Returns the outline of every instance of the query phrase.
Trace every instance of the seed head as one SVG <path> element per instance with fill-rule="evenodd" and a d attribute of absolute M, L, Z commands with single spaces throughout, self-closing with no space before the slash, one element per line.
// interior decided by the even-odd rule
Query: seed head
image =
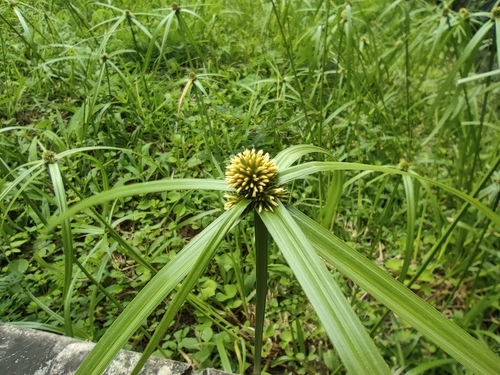
<path fill-rule="evenodd" d="M 492 14 L 494 18 L 499 19 L 500 17 L 500 6 L 498 6 L 493 9 Z"/>
<path fill-rule="evenodd" d="M 52 151 L 46 150 L 48 151 L 44 151 L 42 155 L 42 158 L 46 163 L 51 164 L 55 164 L 57 161 L 56 153 Z"/>
<path fill-rule="evenodd" d="M 459 11 L 460 14 L 463 19 L 468 19 L 470 15 L 467 9 L 465 8 L 461 8 Z"/>
<path fill-rule="evenodd" d="M 270 159 L 269 153 L 264 154 L 263 150 L 257 151 L 247 149 L 232 158 L 230 163 L 226 169 L 226 181 L 229 187 L 236 189 L 236 194 L 226 195 L 228 201 L 225 206 L 226 211 L 230 209 L 242 199 L 248 199 L 252 201 L 252 206 L 262 212 L 262 209 L 272 211 L 274 207 L 278 205 L 278 200 L 282 200 L 286 198 L 287 194 L 284 188 L 274 186 L 274 178 L 278 170 L 275 161 Z"/>
<path fill-rule="evenodd" d="M 405 159 L 401 159 L 399 164 L 398 165 L 399 168 L 404 171 L 408 171 L 409 167 L 409 163 Z"/>

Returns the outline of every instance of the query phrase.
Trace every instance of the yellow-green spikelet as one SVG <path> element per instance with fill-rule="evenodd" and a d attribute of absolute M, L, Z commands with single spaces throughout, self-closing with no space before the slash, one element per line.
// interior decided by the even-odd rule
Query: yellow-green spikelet
<path fill-rule="evenodd" d="M 276 162 L 270 158 L 269 154 L 265 153 L 261 150 L 257 151 L 247 149 L 232 158 L 230 163 L 226 169 L 226 181 L 229 187 L 236 189 L 236 194 L 229 194 L 224 196 L 229 200 L 225 206 L 226 211 L 230 209 L 242 199 L 247 199 L 251 200 L 253 206 L 259 211 L 266 210 L 273 211 L 273 207 L 277 206 L 277 201 L 286 198 L 287 194 L 283 188 L 274 186 L 274 178 L 278 170 Z"/>

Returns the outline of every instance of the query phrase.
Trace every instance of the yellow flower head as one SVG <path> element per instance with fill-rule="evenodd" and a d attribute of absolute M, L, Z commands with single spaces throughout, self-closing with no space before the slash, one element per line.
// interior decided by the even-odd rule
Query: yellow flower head
<path fill-rule="evenodd" d="M 499 19 L 500 17 L 500 6 L 498 6 L 493 9 L 492 14 L 494 18 Z"/>
<path fill-rule="evenodd" d="M 46 162 L 45 163 L 51 164 L 55 164 L 57 161 L 57 157 L 55 152 L 47 150 L 48 151 L 44 151 L 42 155 L 42 159 Z"/>
<path fill-rule="evenodd" d="M 225 195 L 228 200 L 225 206 L 226 211 L 231 208 L 242 199 L 248 199 L 252 201 L 253 206 L 259 210 L 259 213 L 262 209 L 272 211 L 272 207 L 277 206 L 277 201 L 284 199 L 287 195 L 286 191 L 282 188 L 274 186 L 274 178 L 278 170 L 275 161 L 271 159 L 268 153 L 264 154 L 263 150 L 257 151 L 247 149 L 232 158 L 230 163 L 226 169 L 226 181 L 229 187 L 236 189 L 236 194 L 232 195 Z"/>

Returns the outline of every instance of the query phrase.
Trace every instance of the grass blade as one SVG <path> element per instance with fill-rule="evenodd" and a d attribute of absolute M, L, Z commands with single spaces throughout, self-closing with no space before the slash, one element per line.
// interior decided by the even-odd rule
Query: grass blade
<path fill-rule="evenodd" d="M 311 145 L 296 145 L 287 148 L 277 154 L 274 159 L 276 163 L 279 170 L 288 168 L 289 167 L 300 158 L 305 155 L 313 153 L 320 153 L 325 154 L 333 158 L 330 153 L 323 148 Z"/>
<path fill-rule="evenodd" d="M 412 173 L 406 172 L 396 168 L 383 166 L 368 165 L 357 163 L 333 162 L 311 162 L 291 167 L 284 171 L 279 172 L 278 181 L 278 185 L 284 184 L 292 180 L 305 177 L 311 174 L 325 171 L 344 170 L 371 171 L 392 174 L 399 174 L 405 176 L 410 176 L 424 182 L 437 186 L 450 193 L 464 200 L 490 219 L 495 225 L 500 227 L 500 215 L 497 214 L 481 202 L 467 194 L 464 193 L 459 190 L 440 182 Z"/>
<path fill-rule="evenodd" d="M 153 181 L 133 184 L 117 187 L 107 191 L 102 192 L 84 200 L 73 206 L 65 213 L 51 220 L 49 223 L 48 231 L 52 230 L 55 226 L 59 224 L 64 220 L 73 216 L 81 210 L 113 200 L 139 194 L 144 194 L 156 192 L 161 192 L 171 190 L 184 190 L 188 189 L 199 190 L 220 190 L 224 191 L 229 190 L 225 181 L 212 179 L 162 179 L 164 180 Z"/>
<path fill-rule="evenodd" d="M 438 311 L 420 298 L 354 249 L 316 223 L 296 209 L 291 209 L 292 214 L 320 256 L 397 314 L 403 319 L 435 343 L 458 361 L 475 373 L 482 374 L 496 374 L 500 364 L 500 358 L 454 323 L 446 318 Z"/>
<path fill-rule="evenodd" d="M 107 331 L 78 369 L 75 375 L 101 375 L 113 358 L 131 336 L 158 305 L 186 275 L 193 266 L 198 256 L 210 246 L 216 246 L 226 233 L 223 229 L 232 226 L 240 217 L 245 208 L 245 204 L 236 206 L 223 214 L 198 235 L 174 258 L 157 273 L 125 309 Z"/>
<path fill-rule="evenodd" d="M 62 221 L 62 234 L 61 232 L 64 256 L 64 289 L 63 293 L 64 305 L 64 316 L 66 335 L 72 337 L 73 333 L 71 317 L 71 304 L 70 286 L 72 282 L 73 254 L 73 240 L 69 218 L 67 218 Z M 67 202 L 62 177 L 57 163 L 49 163 L 48 166 L 49 173 L 51 177 L 60 216 L 64 216 L 64 213 L 67 212 Z"/>
<path fill-rule="evenodd" d="M 208 238 L 203 250 L 197 258 L 181 286 L 170 303 L 165 314 L 160 322 L 142 355 L 132 371 L 131 375 L 137 375 L 146 362 L 165 335 L 170 325 L 174 319 L 177 313 L 187 299 L 188 295 L 193 289 L 202 274 L 215 254 L 222 239 L 232 227 L 243 211 L 248 206 L 248 201 L 242 201 L 236 207 L 238 216 L 233 220 L 228 220 L 220 224 L 218 232 L 215 235 Z"/>
<path fill-rule="evenodd" d="M 325 266 L 318 257 L 305 235 L 284 206 L 280 203 L 274 212 L 263 211 L 260 215 L 269 232 L 277 244 L 317 313 L 336 349 L 349 372 L 353 374 L 389 374 L 390 371 L 364 327 L 352 309 L 349 303 Z"/>

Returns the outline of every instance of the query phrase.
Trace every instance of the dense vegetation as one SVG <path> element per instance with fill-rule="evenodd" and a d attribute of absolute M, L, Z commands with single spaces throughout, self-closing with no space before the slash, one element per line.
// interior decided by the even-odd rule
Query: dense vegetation
<path fill-rule="evenodd" d="M 499 114 L 500 8 L 457 10 L 425 1 L 393 1 L 361 0 L 348 3 L 329 1 L 201 1 L 168 5 L 158 1 L 8 1 L 0 6 L 0 320 L 97 341 L 154 275 L 224 211 L 225 193 L 192 185 L 190 190 L 135 191 L 65 214 L 75 204 L 128 185 L 175 178 L 223 179 L 231 156 L 247 148 L 261 149 L 273 156 L 295 145 L 312 144 L 330 152 L 331 159 L 318 152 L 301 154 L 299 165 L 315 160 L 335 160 L 368 166 L 304 176 L 287 184 L 289 202 L 397 279 L 498 355 L 500 351 L 500 210 L 500 127 Z M 155 354 L 189 362 L 197 368 L 214 367 L 241 373 L 253 371 L 256 310 L 254 216 L 246 215 L 224 239 L 156 349 Z M 341 373 L 345 370 L 324 329 L 282 253 L 273 244 L 269 248 L 269 277 L 261 364 L 268 373 Z M 463 365 L 339 271 L 325 257 L 325 263 L 394 373 L 470 374 Z M 126 343 L 126 348 L 143 352 L 170 302 L 165 299 Z"/>

